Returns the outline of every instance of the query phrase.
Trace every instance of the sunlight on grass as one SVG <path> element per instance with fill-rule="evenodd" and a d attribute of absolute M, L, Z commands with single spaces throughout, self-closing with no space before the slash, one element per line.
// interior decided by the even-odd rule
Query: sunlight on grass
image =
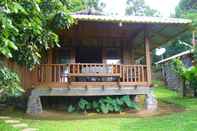
<path fill-rule="evenodd" d="M 0 131 L 19 131 L 19 129 L 14 128 L 7 124 L 1 120 L 0 121 Z"/>
<path fill-rule="evenodd" d="M 177 92 L 170 90 L 166 87 L 160 83 L 158 82 L 155 83 L 156 87 L 154 89 L 155 94 L 158 100 L 159 100 L 166 103 L 174 104 L 181 107 L 185 108 L 187 110 L 197 110 L 197 98 L 189 97 L 184 97 L 184 98 L 180 96 L 179 95 Z"/>

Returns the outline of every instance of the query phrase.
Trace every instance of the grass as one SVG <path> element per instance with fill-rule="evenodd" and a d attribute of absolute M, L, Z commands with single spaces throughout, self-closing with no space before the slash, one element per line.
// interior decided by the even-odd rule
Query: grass
<path fill-rule="evenodd" d="M 19 130 L 12 127 L 1 120 L 0 121 L 0 131 L 19 131 Z"/>
<path fill-rule="evenodd" d="M 197 98 L 191 97 L 184 97 L 184 98 L 182 97 L 176 92 L 168 89 L 163 85 L 159 83 L 157 83 L 157 85 L 155 89 L 153 90 L 156 92 L 154 92 L 158 100 L 166 103 L 173 104 L 174 104 L 179 107 L 185 108 L 187 110 L 197 110 Z"/>
<path fill-rule="evenodd" d="M 131 130 L 138 131 L 167 131 L 165 130 L 174 131 L 196 131 L 197 127 L 197 99 L 195 98 L 182 98 L 175 92 L 167 89 L 163 86 L 161 85 L 157 85 L 159 86 L 154 89 L 157 97 L 160 102 L 162 102 L 161 101 L 165 103 L 174 104 L 179 108 L 183 108 L 186 110 L 183 112 L 179 112 L 166 115 L 159 116 L 143 117 L 145 118 L 133 116 L 131 115 L 123 117 L 116 117 L 94 118 L 88 118 L 84 116 L 83 120 L 83 115 L 81 119 L 66 120 L 61 118 L 61 116 L 55 119 L 38 119 L 25 116 L 23 113 L 19 112 L 12 113 L 9 115 L 13 115 L 24 122 L 29 124 L 30 127 L 34 127 L 39 129 L 41 131 L 97 131 L 133 131 Z M 0 128 L 1 130 L 1 126 L 0 124 Z"/>

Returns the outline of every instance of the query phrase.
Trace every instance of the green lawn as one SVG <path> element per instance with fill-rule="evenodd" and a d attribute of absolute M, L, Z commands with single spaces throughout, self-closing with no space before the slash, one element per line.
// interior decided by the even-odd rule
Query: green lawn
<path fill-rule="evenodd" d="M 82 116 L 82 118 L 78 120 L 74 119 L 75 120 L 67 120 L 59 118 L 59 121 L 57 117 L 56 120 L 52 119 L 48 120 L 44 119 L 40 120 L 27 117 L 22 114 L 18 112 L 14 114 L 14 116 L 29 124 L 31 126 L 29 127 L 34 127 L 40 129 L 40 131 L 167 131 L 165 130 L 174 131 L 196 131 L 197 129 L 197 99 L 195 98 L 183 98 L 179 97 L 177 93 L 169 90 L 163 87 L 164 86 L 160 86 L 154 89 L 158 100 L 166 103 L 173 104 L 177 105 L 177 108 L 185 108 L 184 112 L 171 113 L 173 114 L 159 116 L 145 117 L 144 118 L 140 117 L 133 116 L 131 115 L 123 117 L 95 118 L 88 118 L 84 116 L 84 120 Z"/>
<path fill-rule="evenodd" d="M 0 131 L 19 131 L 19 130 L 12 127 L 1 120 L 0 121 Z"/>

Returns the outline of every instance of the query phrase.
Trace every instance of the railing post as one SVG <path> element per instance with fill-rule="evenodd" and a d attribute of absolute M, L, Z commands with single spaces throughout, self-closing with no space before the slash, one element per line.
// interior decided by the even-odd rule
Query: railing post
<path fill-rule="evenodd" d="M 148 36 L 146 32 L 145 34 L 145 46 L 146 58 L 147 72 L 147 79 L 149 84 L 151 84 L 152 77 L 151 76 L 151 61 L 150 46 L 150 41 Z"/>

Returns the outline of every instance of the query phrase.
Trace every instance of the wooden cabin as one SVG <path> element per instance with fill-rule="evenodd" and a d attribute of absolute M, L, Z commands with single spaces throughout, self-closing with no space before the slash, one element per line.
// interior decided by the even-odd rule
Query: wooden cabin
<path fill-rule="evenodd" d="M 28 105 L 28 113 L 36 112 L 35 110 L 41 111 L 40 107 L 35 107 L 36 103 L 39 105 L 39 96 L 81 96 L 116 95 L 133 95 L 148 94 L 152 86 L 151 81 L 151 50 L 173 39 L 186 31 L 190 28 L 191 22 L 192 21 L 184 19 L 166 18 L 145 17 L 131 16 L 108 16 L 96 15 L 75 14 L 71 15 L 76 19 L 76 23 L 68 30 L 67 29 L 59 31 L 61 47 L 52 49 L 47 51 L 47 55 L 43 59 L 42 64 L 38 65 L 36 69 L 32 73 L 32 79 L 29 87 L 25 87 L 32 89 Z"/>

